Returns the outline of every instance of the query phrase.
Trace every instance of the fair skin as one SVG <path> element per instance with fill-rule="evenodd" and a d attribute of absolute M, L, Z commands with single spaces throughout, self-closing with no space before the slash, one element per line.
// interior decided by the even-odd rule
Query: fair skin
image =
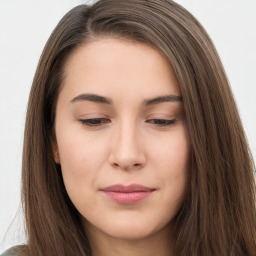
<path fill-rule="evenodd" d="M 76 49 L 68 60 L 64 70 L 65 75 L 57 103 L 55 126 L 56 138 L 53 148 L 58 151 L 55 161 L 61 165 L 64 183 L 69 197 L 81 215 L 83 225 L 92 247 L 93 256 L 99 255 L 104 256 L 118 255 L 127 256 L 156 255 L 161 256 L 174 255 L 174 248 L 173 219 L 182 205 L 186 194 L 188 181 L 190 146 L 180 88 L 172 67 L 160 51 L 141 43 L 134 43 L 117 39 L 105 38 L 93 41 Z M 139 184 L 151 189 L 148 196 L 139 201 L 119 202 L 108 196 L 102 189 L 117 184 L 126 185 Z M 90 94 L 103 96 L 104 98 L 95 97 Z"/>

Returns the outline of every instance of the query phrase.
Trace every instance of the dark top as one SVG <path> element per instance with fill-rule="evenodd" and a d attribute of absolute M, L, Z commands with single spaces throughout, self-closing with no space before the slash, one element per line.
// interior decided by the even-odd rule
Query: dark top
<path fill-rule="evenodd" d="M 7 251 L 2 254 L 0 256 L 15 256 L 10 252 Z"/>
<path fill-rule="evenodd" d="M 13 252 L 12 254 L 10 250 L 10 249 L 6 251 L 2 254 L 0 256 L 14 256 Z"/>

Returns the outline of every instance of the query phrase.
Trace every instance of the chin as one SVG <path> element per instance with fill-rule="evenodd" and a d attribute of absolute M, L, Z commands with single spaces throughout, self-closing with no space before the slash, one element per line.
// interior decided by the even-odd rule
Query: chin
<path fill-rule="evenodd" d="M 117 239 L 128 240 L 138 240 L 143 239 L 150 236 L 154 233 L 154 230 L 152 230 L 147 227 L 138 227 L 131 224 L 129 226 L 125 226 L 114 228 L 113 226 L 112 229 L 108 229 L 105 233 L 110 236 Z"/>
<path fill-rule="evenodd" d="M 122 239 L 127 240 L 138 240 L 146 238 L 151 236 L 157 233 L 161 230 L 163 230 L 164 226 L 166 226 L 166 223 L 157 223 L 159 222 L 154 223 L 152 220 L 150 221 L 145 218 L 144 219 L 138 218 L 131 219 L 127 218 L 126 220 L 122 219 L 120 219 L 108 224 L 103 225 L 101 230 L 106 234 L 114 238 Z"/>

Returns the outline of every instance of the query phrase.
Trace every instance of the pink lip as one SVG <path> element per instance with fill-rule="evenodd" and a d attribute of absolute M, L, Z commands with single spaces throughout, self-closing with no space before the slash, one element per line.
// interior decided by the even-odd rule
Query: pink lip
<path fill-rule="evenodd" d="M 138 202 L 144 199 L 149 196 L 152 192 L 156 190 L 155 188 L 151 188 L 147 187 L 137 184 L 132 184 L 128 186 L 125 186 L 120 184 L 116 184 L 116 185 L 111 186 L 101 189 L 109 198 L 115 201 L 120 204 L 133 204 Z"/>

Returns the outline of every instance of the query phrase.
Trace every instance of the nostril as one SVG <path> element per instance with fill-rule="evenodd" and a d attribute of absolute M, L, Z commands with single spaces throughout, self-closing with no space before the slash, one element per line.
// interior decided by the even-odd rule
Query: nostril
<path fill-rule="evenodd" d="M 115 168 L 119 168 L 118 167 L 125 170 L 136 169 L 140 168 L 142 165 L 140 163 L 132 164 L 128 165 L 130 164 L 125 165 L 121 165 L 117 163 L 113 163 L 113 167 Z"/>

